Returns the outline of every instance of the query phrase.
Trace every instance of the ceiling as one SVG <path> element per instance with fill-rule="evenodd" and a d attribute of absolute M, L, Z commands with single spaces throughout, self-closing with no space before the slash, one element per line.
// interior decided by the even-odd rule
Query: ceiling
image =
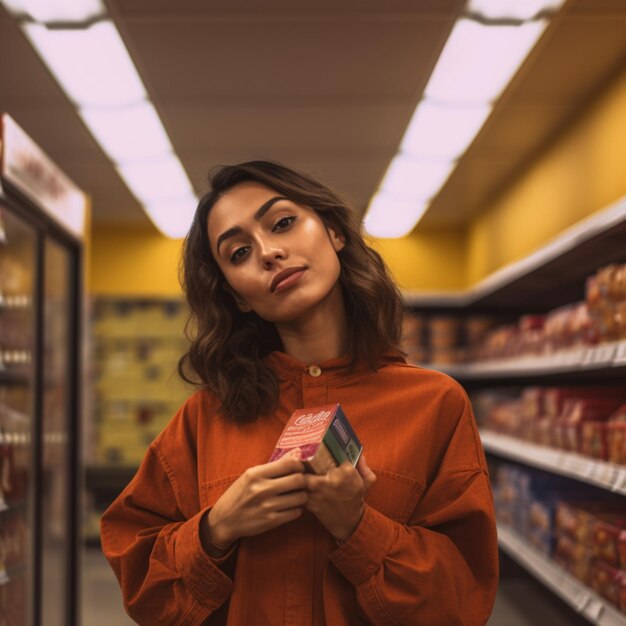
<path fill-rule="evenodd" d="M 364 211 L 395 152 L 453 24 L 463 10 L 463 0 L 254 0 L 108 0 L 107 4 L 177 152 L 198 194 L 206 191 L 206 174 L 213 165 L 259 158 L 279 160 L 317 176 L 352 200 L 360 211 Z M 513 180 L 598 94 L 626 63 L 626 0 L 568 0 L 497 104 L 493 113 L 422 220 L 424 227 L 460 227 Z M 71 178 L 93 197 L 94 224 L 149 225 L 147 218 L 13 20 L 0 7 L 0 109 L 8 112 L 49 154 Z"/>

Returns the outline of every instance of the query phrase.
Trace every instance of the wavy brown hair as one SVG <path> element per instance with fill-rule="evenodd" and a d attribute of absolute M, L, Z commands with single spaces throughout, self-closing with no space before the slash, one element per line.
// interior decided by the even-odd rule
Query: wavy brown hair
<path fill-rule="evenodd" d="M 190 308 L 186 331 L 191 346 L 179 361 L 178 370 L 183 379 L 213 392 L 221 399 L 221 409 L 227 418 L 240 422 L 250 421 L 274 409 L 278 402 L 278 382 L 272 369 L 263 362 L 263 357 L 273 350 L 280 350 L 282 346 L 276 327 L 253 312 L 242 313 L 231 295 L 224 288 L 226 281 L 210 249 L 207 222 L 210 210 L 223 194 L 240 183 L 254 181 L 263 184 L 294 202 L 315 210 L 325 224 L 346 238 L 345 247 L 338 253 L 341 267 L 340 278 L 349 325 L 349 352 L 352 364 L 364 360 L 375 370 L 382 354 L 398 345 L 401 329 L 402 303 L 400 294 L 379 254 L 366 245 L 360 231 L 360 220 L 348 203 L 327 187 L 309 176 L 275 162 L 252 161 L 236 165 L 220 166 L 209 174 L 210 191 L 200 200 L 189 232 L 184 242 L 180 271 L 181 283 Z"/>

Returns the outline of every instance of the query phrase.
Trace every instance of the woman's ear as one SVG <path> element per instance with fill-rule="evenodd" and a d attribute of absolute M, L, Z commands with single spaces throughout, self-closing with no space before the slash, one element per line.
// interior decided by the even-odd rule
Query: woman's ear
<path fill-rule="evenodd" d="M 253 311 L 247 302 L 236 293 L 228 283 L 224 282 L 223 285 L 224 290 L 233 297 L 237 306 L 241 312 L 245 313 Z"/>
<path fill-rule="evenodd" d="M 346 244 L 346 239 L 344 235 L 338 234 L 336 230 L 331 227 L 328 227 L 328 230 L 331 242 L 336 252 L 338 252 L 344 248 Z"/>

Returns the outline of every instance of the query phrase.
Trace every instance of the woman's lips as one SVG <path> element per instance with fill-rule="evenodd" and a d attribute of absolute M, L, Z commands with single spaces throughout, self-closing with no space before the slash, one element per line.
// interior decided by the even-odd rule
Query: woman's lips
<path fill-rule="evenodd" d="M 273 292 L 275 293 L 283 291 L 289 288 L 293 285 L 298 282 L 306 270 L 304 268 L 300 268 L 291 272 L 283 278 L 278 280 L 273 287 Z"/>

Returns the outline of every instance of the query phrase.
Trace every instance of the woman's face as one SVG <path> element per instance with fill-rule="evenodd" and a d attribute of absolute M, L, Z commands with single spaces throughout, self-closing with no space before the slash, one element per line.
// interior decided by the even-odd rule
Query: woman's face
<path fill-rule="evenodd" d="M 210 210 L 208 218 L 208 233 L 211 250 L 241 310 L 252 310 L 265 320 L 275 323 L 296 321 L 325 299 L 333 289 L 339 289 L 340 263 L 337 254 L 345 245 L 342 237 L 326 226 L 314 210 L 295 203 L 262 184 L 250 181 L 237 185 L 224 194 Z"/>

